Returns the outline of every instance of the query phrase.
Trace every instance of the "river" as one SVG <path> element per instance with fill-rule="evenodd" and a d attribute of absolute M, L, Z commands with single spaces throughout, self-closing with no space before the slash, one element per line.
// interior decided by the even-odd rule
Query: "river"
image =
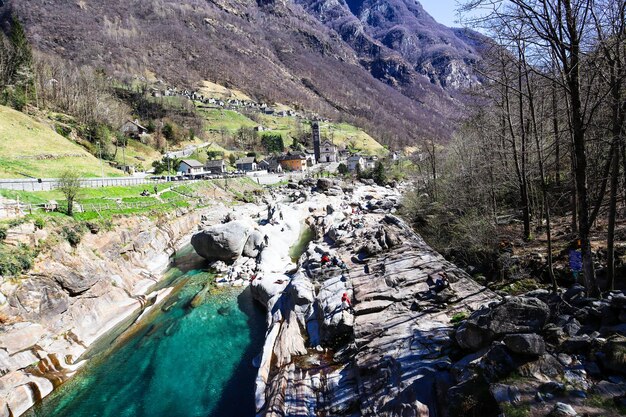
<path fill-rule="evenodd" d="M 205 262 L 188 248 L 179 254 L 160 285 L 173 287 L 172 293 L 139 322 L 128 329 L 109 346 L 103 348 L 71 379 L 59 387 L 25 415 L 29 417 L 224 417 L 250 417 L 255 415 L 254 396 L 254 382 L 257 370 L 252 365 L 253 358 L 261 352 L 265 330 L 265 315 L 261 307 L 253 301 L 249 290 L 226 288 L 213 290 L 199 306 L 192 308 L 189 303 L 212 277 L 205 269 Z"/>

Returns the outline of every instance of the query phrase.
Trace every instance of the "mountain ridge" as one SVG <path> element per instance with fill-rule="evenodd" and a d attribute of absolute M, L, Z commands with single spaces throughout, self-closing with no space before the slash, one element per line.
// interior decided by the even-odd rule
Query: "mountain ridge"
<path fill-rule="evenodd" d="M 288 103 L 336 120 L 346 120 L 366 129 L 387 145 L 404 146 L 426 139 L 447 140 L 455 128 L 449 117 L 463 113 L 465 97 L 458 89 L 445 89 L 423 73 L 398 50 L 387 47 L 373 35 L 373 29 L 362 25 L 346 4 L 335 0 L 308 2 L 261 0 L 187 0 L 181 3 L 170 0 L 129 1 L 113 0 L 104 4 L 89 0 L 72 3 L 38 0 L 10 0 L 0 9 L 5 17 L 10 13 L 17 15 L 23 22 L 35 48 L 47 54 L 58 55 L 79 65 L 91 65 L 119 78 L 151 72 L 173 84 L 196 85 L 205 79 L 227 86 L 234 86 L 261 100 Z M 316 3 L 328 14 L 319 17 L 315 11 Z M 398 9 L 401 0 L 389 0 L 389 4 Z"/>

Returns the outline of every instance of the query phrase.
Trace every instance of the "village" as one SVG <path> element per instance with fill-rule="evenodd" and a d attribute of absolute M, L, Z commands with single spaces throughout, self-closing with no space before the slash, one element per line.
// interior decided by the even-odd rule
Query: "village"
<path fill-rule="evenodd" d="M 233 170 L 229 168 L 229 161 L 221 157 L 210 159 L 203 163 L 195 159 L 186 158 L 179 161 L 176 168 L 176 179 L 191 179 L 214 178 L 228 174 L 257 176 L 267 174 L 298 173 L 311 171 L 317 166 L 324 166 L 324 170 L 331 172 L 341 171 L 340 165 L 344 165 L 343 172 L 356 173 L 374 169 L 381 158 L 376 155 L 363 155 L 359 153 L 352 153 L 346 149 L 341 149 L 330 140 L 321 138 L 319 126 L 319 122 L 315 121 L 312 124 L 312 149 L 306 149 L 299 151 L 292 150 L 277 152 L 259 160 L 253 152 L 247 156 L 236 159 L 232 165 Z M 391 152 L 388 157 L 392 161 L 397 161 L 400 157 L 399 152 Z"/>
<path fill-rule="evenodd" d="M 192 102 L 197 109 L 216 111 L 233 114 L 242 116 L 245 124 L 256 120 L 256 125 L 239 125 L 248 128 L 256 141 L 262 141 L 266 136 L 280 135 L 288 142 L 261 151 L 255 142 L 224 143 L 224 130 L 217 129 L 210 124 L 206 128 L 209 133 L 204 142 L 190 144 L 181 149 L 163 150 L 162 162 L 166 169 L 145 171 L 155 179 L 207 179 L 238 175 L 261 176 L 265 174 L 304 173 L 323 170 L 328 172 L 355 173 L 372 170 L 383 157 L 395 162 L 400 158 L 399 152 L 388 152 L 374 142 L 380 149 L 373 151 L 361 141 L 359 146 L 349 146 L 345 138 L 338 140 L 333 134 L 332 122 L 316 114 L 297 111 L 278 104 L 273 106 L 236 95 L 231 96 L 215 94 L 209 97 L 210 92 L 160 86 L 149 87 L 147 93 L 154 100 L 165 100 L 178 97 Z M 144 143 L 150 140 L 148 128 L 137 119 L 126 121 L 120 130 L 123 135 Z M 299 138 L 297 146 L 288 146 L 290 133 L 275 125 L 279 119 L 292 119 L 295 123 L 310 127 L 310 132 Z M 137 174 L 134 166 L 125 164 L 120 168 L 128 174 Z M 229 135 L 237 134 L 231 126 Z M 327 131 L 322 134 L 323 125 Z M 268 118 L 272 121 L 267 126 Z M 218 152 L 211 152 L 216 147 Z"/>

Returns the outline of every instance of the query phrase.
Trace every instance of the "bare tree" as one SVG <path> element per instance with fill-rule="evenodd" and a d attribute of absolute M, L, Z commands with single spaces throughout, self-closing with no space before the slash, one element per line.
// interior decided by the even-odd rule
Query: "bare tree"
<path fill-rule="evenodd" d="M 581 73 L 584 62 L 585 51 L 592 46 L 595 39 L 591 32 L 593 24 L 592 18 L 593 2 L 588 0 L 475 0 L 466 4 L 465 8 L 489 7 L 492 12 L 483 20 L 504 26 L 523 27 L 522 31 L 507 31 L 508 40 L 523 40 L 526 51 L 533 61 L 534 67 L 556 68 L 558 73 L 543 72 L 542 76 L 549 78 L 561 88 L 567 100 L 568 116 L 572 139 L 573 175 L 575 179 L 578 228 L 578 233 L 582 244 L 583 270 L 587 289 L 590 295 L 598 295 L 599 291 L 593 261 L 589 236 L 592 223 L 591 206 L 588 183 L 587 128 L 601 101 L 593 98 L 591 85 L 592 77 L 585 78 Z"/>

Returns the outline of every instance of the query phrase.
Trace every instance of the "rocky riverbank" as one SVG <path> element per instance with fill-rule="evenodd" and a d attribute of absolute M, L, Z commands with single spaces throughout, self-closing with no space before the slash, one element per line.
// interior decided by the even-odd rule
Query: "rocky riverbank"
<path fill-rule="evenodd" d="M 99 338 L 117 326 L 120 330 L 132 324 L 145 311 L 169 293 L 169 289 L 154 289 L 175 251 L 188 242 L 201 220 L 218 222 L 232 209 L 220 204 L 203 211 L 179 211 L 157 220 L 144 217 L 129 217 L 116 220 L 114 229 L 85 235 L 77 246 L 73 247 L 66 241 L 60 242 L 38 258 L 28 275 L 16 280 L 2 280 L 0 291 L 7 297 L 1 313 L 8 323 L 3 324 L 0 339 L 0 415 L 17 417 L 71 376 L 83 363 L 87 352 Z M 27 232 L 22 238 L 30 239 Z M 42 232 L 33 229 L 33 234 Z"/>
<path fill-rule="evenodd" d="M 400 219 L 393 214 L 399 201 L 399 191 L 370 184 L 346 185 L 327 180 L 305 181 L 286 185 L 268 205 L 268 215 L 248 222 L 231 254 L 235 265 L 225 269 L 233 279 L 250 280 L 253 294 L 267 309 L 268 328 L 264 348 L 260 358 L 255 397 L 259 416 L 419 416 L 506 415 L 512 410 L 527 416 L 601 415 L 618 417 L 626 390 L 624 342 L 624 294 L 615 293 L 603 301 L 587 299 L 578 287 L 556 295 L 540 290 L 521 297 L 503 297 L 476 283 L 468 275 L 434 251 Z M 311 228 L 315 237 L 295 264 L 287 256 L 287 248 L 295 243 L 298 223 Z M 446 273 L 451 285 L 437 293 L 429 282 Z M 217 243 L 225 227 L 205 230 L 212 238 L 197 236 L 198 241 Z M 351 299 L 351 306 L 342 300 Z"/>
<path fill-rule="evenodd" d="M 392 214 L 400 197 L 397 190 L 367 185 L 339 189 L 323 182 L 315 185 L 312 197 L 301 204 L 310 204 L 306 221 L 317 237 L 298 261 L 298 269 L 278 287 L 264 279 L 253 281 L 253 293 L 267 305 L 269 329 L 257 384 L 257 408 L 264 416 L 308 415 L 426 415 L 437 408 L 435 388 L 441 370 L 446 364 L 446 346 L 452 326 L 450 320 L 455 314 L 472 311 L 498 298 L 433 251 L 398 218 Z M 429 290 L 426 279 L 446 270 L 453 288 L 435 296 Z M 341 299 L 346 293 L 354 308 L 343 308 Z M 337 263 L 325 263 L 323 258 L 326 254 Z"/>

